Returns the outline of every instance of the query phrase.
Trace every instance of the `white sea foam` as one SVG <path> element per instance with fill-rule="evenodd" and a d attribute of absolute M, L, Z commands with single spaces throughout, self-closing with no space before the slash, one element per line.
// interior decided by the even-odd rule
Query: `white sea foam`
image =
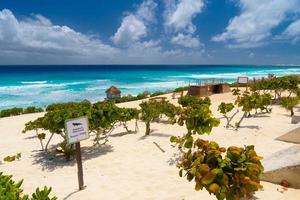
<path fill-rule="evenodd" d="M 19 83 L 26 84 L 45 84 L 48 82 L 46 81 L 22 81 Z"/>

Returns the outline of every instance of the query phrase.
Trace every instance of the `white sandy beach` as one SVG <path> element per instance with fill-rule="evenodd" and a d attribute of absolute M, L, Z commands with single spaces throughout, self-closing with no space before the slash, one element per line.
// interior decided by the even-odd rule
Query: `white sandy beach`
<path fill-rule="evenodd" d="M 0 119 L 0 158 L 22 152 L 22 160 L 9 163 L 0 163 L 0 170 L 7 174 L 12 174 L 15 180 L 24 179 L 23 187 L 25 193 L 32 193 L 37 186 L 43 187 L 44 185 L 51 186 L 54 194 L 60 199 L 85 200 L 96 200 L 100 199 L 111 200 L 186 200 L 216 199 L 206 191 L 195 192 L 194 187 L 194 182 L 189 183 L 186 179 L 178 177 L 178 170 L 173 161 L 176 148 L 172 148 L 168 138 L 173 135 L 181 135 L 186 132 L 184 127 L 162 123 L 152 123 L 150 127 L 153 131 L 150 136 L 144 137 L 145 125 L 139 121 L 139 132 L 135 134 L 126 134 L 122 126 L 115 129 L 107 144 L 103 146 L 92 148 L 92 139 L 82 142 L 84 178 L 86 189 L 78 192 L 77 179 L 77 169 L 75 160 L 67 164 L 64 160 L 53 159 L 49 157 L 45 159 L 40 152 L 40 145 L 34 133 L 21 134 L 25 123 L 44 114 L 38 113 Z M 254 144 L 259 155 L 266 157 L 277 151 L 293 146 L 294 144 L 277 141 L 276 138 L 299 126 L 299 124 L 290 124 L 289 112 L 275 105 L 271 114 L 254 118 L 245 119 L 239 131 L 224 128 L 225 119 L 217 112 L 217 107 L 221 101 L 228 102 L 233 102 L 235 98 L 230 94 L 211 95 L 212 109 L 216 117 L 221 118 L 221 125 L 213 130 L 210 136 L 200 136 L 205 139 L 214 140 L 225 147 L 233 145 L 240 146 Z M 264 189 L 255 194 L 256 199 L 285 200 L 300 200 L 300 190 L 292 189 L 282 192 L 282 187 L 279 185 L 263 182 Z M 137 107 L 141 101 L 122 103 L 118 106 L 131 107 Z M 159 144 L 165 153 L 155 146 L 153 142 Z M 173 103 L 178 101 L 171 99 L 171 94 L 166 95 Z M 297 107 L 295 115 L 300 115 L 300 111 Z M 134 130 L 134 122 L 130 122 L 130 127 Z M 59 140 L 60 136 L 56 136 L 55 140 Z"/>

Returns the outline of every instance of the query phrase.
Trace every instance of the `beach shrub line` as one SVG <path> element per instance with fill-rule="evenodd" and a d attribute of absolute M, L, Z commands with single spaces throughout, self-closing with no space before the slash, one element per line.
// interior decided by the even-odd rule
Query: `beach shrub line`
<path fill-rule="evenodd" d="M 288 97 L 295 95 L 295 96 L 300 93 L 299 85 L 300 83 L 300 77 L 295 75 L 290 75 L 292 76 L 276 77 L 274 78 L 261 80 L 254 82 L 250 85 L 250 89 L 253 91 L 258 91 L 258 92 L 262 91 L 264 93 L 268 93 L 268 91 L 274 91 L 274 98 L 275 100 L 279 100 L 282 96 L 283 93 L 286 92 L 288 93 Z"/>
<path fill-rule="evenodd" d="M 21 188 L 23 181 L 23 180 L 16 182 L 12 180 L 12 176 L 10 175 L 4 175 L 3 172 L 0 172 L 0 199 L 15 200 L 57 200 L 57 197 L 50 197 L 50 194 L 53 188 L 45 186 L 43 189 L 37 188 L 34 193 L 30 196 L 25 194 L 23 194 L 23 189 Z"/>
<path fill-rule="evenodd" d="M 0 118 L 14 116 L 23 114 L 36 113 L 45 111 L 41 108 L 39 108 L 32 106 L 26 108 L 25 109 L 16 107 L 9 109 L 5 109 L 0 111 Z"/>
<path fill-rule="evenodd" d="M 177 165 L 179 169 L 179 177 L 185 177 L 189 181 L 195 181 L 195 190 L 201 190 L 204 188 L 211 194 L 215 195 L 218 200 L 236 200 L 244 198 L 250 198 L 254 192 L 262 188 L 260 181 L 260 176 L 263 171 L 263 167 L 260 161 L 262 158 L 257 155 L 253 146 L 247 146 L 243 148 L 233 146 L 226 149 L 219 146 L 216 142 L 203 140 L 198 137 L 198 135 L 210 134 L 213 128 L 219 126 L 220 120 L 214 117 L 210 109 L 210 101 L 203 99 L 197 102 L 195 97 L 184 97 L 190 101 L 178 100 L 183 105 L 177 123 L 181 126 L 186 125 L 187 133 L 182 136 L 172 136 L 169 141 L 177 146 L 182 154 L 181 158 Z M 227 104 L 223 103 L 220 107 L 221 112 L 226 114 L 234 108 L 233 104 Z"/>
<path fill-rule="evenodd" d="M 139 118 L 139 110 L 134 108 L 121 108 L 115 105 L 113 102 L 109 101 L 98 102 L 93 104 L 86 100 L 82 102 L 73 102 L 49 105 L 46 109 L 47 111 L 44 116 L 32 121 L 26 123 L 23 133 L 30 131 L 35 131 L 36 135 L 40 142 L 42 151 L 47 151 L 54 135 L 59 135 L 62 139 L 62 143 L 56 144 L 57 152 L 64 154 L 66 160 L 71 160 L 74 155 L 74 145 L 67 145 L 66 138 L 65 121 L 69 119 L 85 116 L 88 117 L 90 134 L 95 136 L 94 139 L 95 144 L 100 144 L 100 141 L 104 141 L 102 144 L 106 143 L 112 131 L 118 126 L 123 126 L 128 133 L 132 132 L 127 125 L 127 121 L 136 120 Z M 44 140 L 47 138 L 46 144 L 44 146 Z M 135 130 L 137 130 L 137 122 L 136 126 Z M 49 133 L 48 137 L 45 136 Z"/>

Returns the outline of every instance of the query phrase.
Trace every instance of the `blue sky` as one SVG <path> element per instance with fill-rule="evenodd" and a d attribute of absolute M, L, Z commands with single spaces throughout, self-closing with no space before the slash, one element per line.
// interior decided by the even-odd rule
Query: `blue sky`
<path fill-rule="evenodd" d="M 87 0 L 83 1 L 75 0 L 0 0 L 0 64 L 300 64 L 300 0 L 125 0 Z"/>

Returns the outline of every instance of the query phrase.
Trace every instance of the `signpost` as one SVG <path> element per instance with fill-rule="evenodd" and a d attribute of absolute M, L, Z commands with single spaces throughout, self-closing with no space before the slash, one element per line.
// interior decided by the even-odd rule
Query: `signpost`
<path fill-rule="evenodd" d="M 246 77 L 239 76 L 237 79 L 237 86 L 239 86 L 239 84 L 246 84 L 246 91 L 248 91 L 248 85 L 249 79 L 250 78 Z"/>
<path fill-rule="evenodd" d="M 79 118 L 71 119 L 66 121 L 65 125 L 67 133 L 67 143 L 70 144 L 75 144 L 76 152 L 76 156 L 78 172 L 78 176 L 79 190 L 83 190 L 84 188 L 83 172 L 82 161 L 81 150 L 80 145 L 80 141 L 84 140 L 89 138 L 88 121 L 89 120 L 85 117 L 81 117 Z"/>

